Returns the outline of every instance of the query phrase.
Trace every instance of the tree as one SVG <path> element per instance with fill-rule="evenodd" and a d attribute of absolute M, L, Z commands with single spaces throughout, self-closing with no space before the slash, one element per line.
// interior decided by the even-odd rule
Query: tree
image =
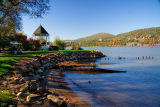
<path fill-rule="evenodd" d="M 5 36 L 3 35 L 8 36 L 12 35 L 12 37 L 15 33 L 15 32 L 12 28 L 7 26 L 2 26 L 4 27 L 0 27 L 0 35 L 1 35 Z"/>
<path fill-rule="evenodd" d="M 40 42 L 41 40 L 41 43 L 46 43 L 46 41 L 44 37 L 39 37 L 36 39 Z"/>
<path fill-rule="evenodd" d="M 21 23 L 21 16 L 24 15 L 28 15 L 34 18 L 42 17 L 42 15 L 44 15 L 49 9 L 49 0 L 0 0 L 0 26 L 10 26 L 16 29 L 20 29 L 22 24 Z"/>
<path fill-rule="evenodd" d="M 8 47 L 10 43 L 9 38 L 4 36 L 0 35 L 0 53 L 2 49 L 3 51 L 4 49 L 4 48 Z"/>
<path fill-rule="evenodd" d="M 59 37 L 56 37 L 54 40 L 53 45 L 58 47 L 59 49 L 64 50 L 66 46 L 66 43 L 62 40 L 59 39 Z"/>
<path fill-rule="evenodd" d="M 37 40 L 35 40 L 31 38 L 28 40 L 31 45 L 32 43 L 32 50 L 40 50 L 41 46 L 40 47 L 40 42 Z"/>

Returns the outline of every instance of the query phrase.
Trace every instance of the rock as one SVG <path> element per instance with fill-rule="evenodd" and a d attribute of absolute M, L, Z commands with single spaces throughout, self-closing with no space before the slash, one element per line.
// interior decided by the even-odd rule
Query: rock
<path fill-rule="evenodd" d="M 59 106 L 66 106 L 67 105 L 66 102 L 57 96 L 53 95 L 51 95 L 51 94 L 47 96 L 48 99 L 52 101 L 52 102 L 57 104 Z"/>
<path fill-rule="evenodd" d="M 40 94 L 42 96 L 47 96 L 48 95 L 48 91 L 45 89 L 40 87 L 39 89 L 38 87 L 36 92 Z"/>
<path fill-rule="evenodd" d="M 15 75 L 20 74 L 20 71 L 13 71 L 11 72 Z"/>
<path fill-rule="evenodd" d="M 37 86 L 36 82 L 31 82 L 29 88 L 30 93 L 31 92 L 35 92 L 37 90 Z"/>
<path fill-rule="evenodd" d="M 18 104 L 17 107 L 28 107 L 30 106 L 26 105 Z"/>
<path fill-rule="evenodd" d="M 28 82 L 24 84 L 20 89 L 21 92 L 23 92 L 27 91 L 29 87 L 29 83 Z"/>
<path fill-rule="evenodd" d="M 41 76 L 37 74 L 37 75 L 34 76 L 35 81 L 36 80 L 40 80 L 41 78 Z"/>
<path fill-rule="evenodd" d="M 29 94 L 30 93 L 25 93 L 19 92 L 17 95 L 18 98 L 26 98 Z"/>
<path fill-rule="evenodd" d="M 31 80 L 31 82 L 35 82 L 36 84 L 37 80 L 33 80 L 35 79 Z"/>
<path fill-rule="evenodd" d="M 30 77 L 25 76 L 26 77 L 23 77 L 24 82 L 25 81 L 29 81 L 33 79 Z"/>
<path fill-rule="evenodd" d="M 27 102 L 38 101 L 40 100 L 40 96 L 36 94 L 31 94 L 27 96 L 26 100 Z"/>
<path fill-rule="evenodd" d="M 7 87 L 8 83 L 7 81 L 3 81 L 2 83 L 5 87 L 6 85 Z"/>
<path fill-rule="evenodd" d="M 22 97 L 23 95 L 22 91 L 21 93 L 20 91 L 17 95 L 17 97 Z"/>
<path fill-rule="evenodd" d="M 19 83 L 19 78 L 12 78 L 12 80 L 9 80 L 8 83 L 11 84 L 15 84 Z"/>
<path fill-rule="evenodd" d="M 15 91 L 15 89 L 18 93 L 20 89 L 23 85 L 19 84 L 9 84 L 8 87 L 10 90 L 11 92 L 11 90 Z"/>
<path fill-rule="evenodd" d="M 37 70 L 38 73 L 42 73 L 43 71 L 40 69 Z"/>
<path fill-rule="evenodd" d="M 23 77 L 19 79 L 19 81 L 20 83 L 24 83 L 25 81 Z"/>
<path fill-rule="evenodd" d="M 30 71 L 28 75 L 30 76 L 34 76 L 35 75 L 31 72 Z"/>
<path fill-rule="evenodd" d="M 14 105 L 10 105 L 7 107 L 17 107 Z"/>
<path fill-rule="evenodd" d="M 56 104 L 51 101 L 53 100 L 45 99 L 44 102 L 45 107 L 57 107 L 57 105 Z"/>

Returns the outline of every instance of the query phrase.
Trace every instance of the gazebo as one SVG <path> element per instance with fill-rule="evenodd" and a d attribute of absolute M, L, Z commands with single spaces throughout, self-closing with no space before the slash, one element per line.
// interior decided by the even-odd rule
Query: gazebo
<path fill-rule="evenodd" d="M 41 40 L 43 36 L 45 38 L 46 42 L 45 47 L 49 46 L 48 45 L 49 39 L 49 34 L 42 26 L 41 24 L 35 31 L 33 34 L 34 37 L 35 35 L 35 38 L 40 37 L 40 43 L 42 46 L 42 40 Z"/>

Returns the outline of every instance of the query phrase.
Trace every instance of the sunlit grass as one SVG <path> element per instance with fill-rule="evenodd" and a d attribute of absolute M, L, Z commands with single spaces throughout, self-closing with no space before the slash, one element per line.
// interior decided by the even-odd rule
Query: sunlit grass
<path fill-rule="evenodd" d="M 1 68 L 0 69 L 0 76 L 7 72 L 8 70 L 9 69 Z"/>
<path fill-rule="evenodd" d="M 2 90 L 4 91 L 0 91 L 0 107 L 6 106 L 7 104 L 12 102 L 13 95 L 7 90 Z"/>

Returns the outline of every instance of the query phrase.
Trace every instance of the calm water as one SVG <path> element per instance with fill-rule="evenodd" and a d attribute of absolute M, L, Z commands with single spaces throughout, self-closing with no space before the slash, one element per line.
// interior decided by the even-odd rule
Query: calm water
<path fill-rule="evenodd" d="M 103 52 L 108 57 L 99 59 L 96 61 L 97 67 L 104 68 L 104 69 L 123 70 L 128 71 L 125 73 L 113 73 L 93 74 L 84 74 L 65 72 L 66 76 L 66 81 L 70 84 L 69 86 L 72 90 L 76 92 L 78 96 L 90 103 L 93 107 L 160 107 L 160 47 L 96 47 L 92 48 L 88 47 L 85 49 L 90 49 L 99 50 Z M 112 63 L 109 65 L 101 65 L 98 63 Z M 118 56 L 124 57 L 125 58 L 118 60 Z M 91 83 L 87 82 L 91 80 Z M 143 58 L 142 56 L 144 56 L 144 60 Z"/>

